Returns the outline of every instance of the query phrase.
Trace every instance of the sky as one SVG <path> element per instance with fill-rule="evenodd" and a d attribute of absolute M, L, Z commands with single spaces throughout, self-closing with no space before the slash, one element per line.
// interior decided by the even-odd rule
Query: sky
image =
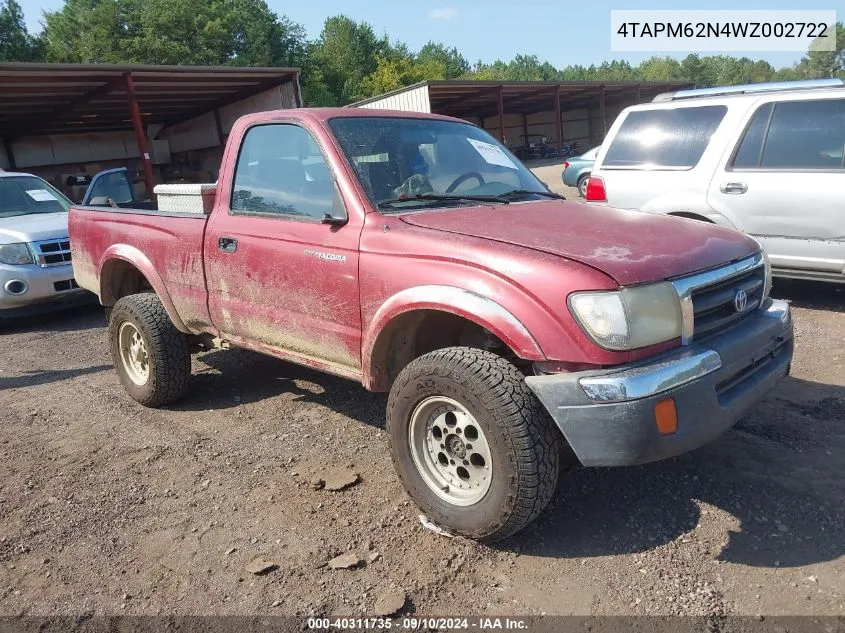
<path fill-rule="evenodd" d="M 519 54 L 535 55 L 542 61 L 548 61 L 558 68 L 578 64 L 587 66 L 615 59 L 626 59 L 634 65 L 656 53 L 611 52 L 610 47 L 610 9 L 670 9 L 687 8 L 764 10 L 769 9 L 796 9 L 796 0 L 708 0 L 694 6 L 666 0 L 642 0 L 635 2 L 620 0 L 404 0 L 320 0 L 308 2 L 267 0 L 276 14 L 285 15 L 304 26 L 310 39 L 318 35 L 326 18 L 338 14 L 369 22 L 378 34 L 388 34 L 393 41 L 404 41 L 415 51 L 431 39 L 457 48 L 470 62 L 502 60 L 507 61 Z M 45 10 L 56 10 L 63 5 L 63 0 L 21 0 L 27 23 L 33 33 L 41 30 L 41 16 Z M 765 59 L 777 68 L 790 65 L 801 58 L 801 53 L 780 52 L 760 53 L 738 53 L 723 51 L 727 54 Z M 830 1 L 806 8 L 819 9 L 836 9 Z M 671 53 L 681 59 L 686 53 Z"/>

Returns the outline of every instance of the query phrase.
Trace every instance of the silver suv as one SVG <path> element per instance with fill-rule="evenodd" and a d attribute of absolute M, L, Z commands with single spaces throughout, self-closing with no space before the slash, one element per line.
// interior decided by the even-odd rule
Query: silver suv
<path fill-rule="evenodd" d="M 74 279 L 67 228 L 69 200 L 45 181 L 30 174 L 0 172 L 0 321 L 10 317 L 17 317 L 71 303 L 90 300 L 93 296 L 79 287 Z"/>
<path fill-rule="evenodd" d="M 845 282 L 845 81 L 833 79 L 680 91 L 657 96 L 653 102 L 625 109 L 613 124 L 597 158 L 587 189 L 587 200 L 591 202 L 712 222 L 753 235 L 763 244 L 776 276 Z"/>

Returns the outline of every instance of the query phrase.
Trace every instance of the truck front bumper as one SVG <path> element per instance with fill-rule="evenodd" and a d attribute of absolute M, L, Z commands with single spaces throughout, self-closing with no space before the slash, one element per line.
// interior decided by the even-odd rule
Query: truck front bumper
<path fill-rule="evenodd" d="M 701 446 L 717 438 L 727 430 L 783 377 L 788 374 L 793 353 L 793 329 L 789 304 L 775 300 L 725 332 L 645 362 L 604 370 L 527 377 L 526 382 L 549 412 L 580 461 L 586 466 L 621 466 L 645 463 L 678 455 Z M 677 431 L 663 435 L 657 428 L 655 406 L 668 399 L 673 399 L 677 418 Z"/>

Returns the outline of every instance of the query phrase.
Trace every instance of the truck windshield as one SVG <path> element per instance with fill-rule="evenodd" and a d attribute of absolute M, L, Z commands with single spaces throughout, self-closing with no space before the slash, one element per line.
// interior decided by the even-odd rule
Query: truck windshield
<path fill-rule="evenodd" d="M 548 196 L 548 189 L 500 143 L 483 130 L 469 124 L 433 119 L 367 116 L 331 118 L 329 125 L 373 204 L 384 212 L 397 212 L 415 210 L 421 207 L 438 207 L 471 204 L 477 205 L 484 198 L 493 203 L 499 202 L 495 198 L 517 191 L 522 199 L 542 199 Z"/>
<path fill-rule="evenodd" d="M 67 211 L 70 206 L 70 201 L 57 190 L 42 179 L 32 176 L 6 176 L 0 175 L 0 217 L 8 217 L 41 213 L 50 213 Z"/>

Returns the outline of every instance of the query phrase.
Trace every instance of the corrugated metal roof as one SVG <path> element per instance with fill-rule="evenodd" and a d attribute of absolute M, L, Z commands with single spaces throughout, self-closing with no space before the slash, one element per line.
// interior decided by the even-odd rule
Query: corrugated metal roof
<path fill-rule="evenodd" d="M 0 63 L 0 137 L 10 138 L 28 135 L 125 130 L 132 128 L 124 75 L 131 73 L 144 124 L 175 124 L 239 101 L 288 82 L 298 82 L 299 69 L 293 68 L 214 67 L 82 64 Z"/>

